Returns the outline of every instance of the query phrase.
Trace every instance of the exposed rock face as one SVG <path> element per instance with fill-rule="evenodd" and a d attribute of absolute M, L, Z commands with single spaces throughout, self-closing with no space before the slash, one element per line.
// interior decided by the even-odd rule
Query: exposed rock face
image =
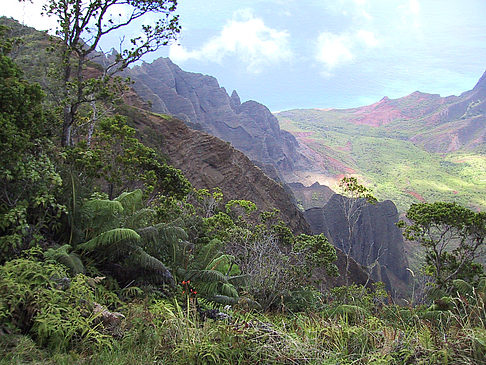
<path fill-rule="evenodd" d="M 283 219 L 293 231 L 301 233 L 310 232 L 310 228 L 303 215 L 297 208 L 293 202 L 293 197 L 283 186 L 267 176 L 261 169 L 257 167 L 241 152 L 237 150 L 228 143 L 206 133 L 190 129 L 181 121 L 172 118 L 166 119 L 147 113 L 143 113 L 141 118 L 137 118 L 139 123 L 136 127 L 145 135 L 160 135 L 161 142 L 158 147 L 169 159 L 171 164 L 180 169 L 192 184 L 197 188 L 211 188 L 220 187 L 226 199 L 245 199 L 253 201 L 260 209 L 265 210 L 276 208 L 280 210 Z"/>
<path fill-rule="evenodd" d="M 238 95 L 235 90 L 230 97 L 224 88 L 220 87 L 216 79 L 205 75 L 183 71 L 167 58 L 159 58 L 150 64 L 146 63 L 125 72 L 135 81 L 133 88 L 143 99 L 151 102 L 153 111 L 159 113 L 170 114 L 182 120 L 195 129 L 202 130 L 231 143 L 235 148 L 243 152 L 251 159 L 263 164 L 273 165 L 281 172 L 286 173 L 300 167 L 309 165 L 309 161 L 304 156 L 298 152 L 298 142 L 290 133 L 280 130 L 278 121 L 265 106 L 253 101 L 249 101 L 242 104 Z"/>
<path fill-rule="evenodd" d="M 346 203 L 349 199 L 335 193 L 323 208 L 311 208 L 305 212 L 305 216 L 311 227 L 313 233 L 324 233 L 335 246 L 345 251 L 351 246 L 350 256 L 363 266 L 372 267 L 371 278 L 376 281 L 383 281 L 388 289 L 399 294 L 404 294 L 407 290 L 407 285 L 410 281 L 410 275 L 407 269 L 408 263 L 404 251 L 402 234 L 395 224 L 398 220 L 398 212 L 392 201 L 381 202 L 374 205 L 366 203 L 363 204 L 355 224 L 352 230 L 351 241 L 349 237 L 349 225 L 343 210 L 343 202 Z"/>
<path fill-rule="evenodd" d="M 138 118 L 137 128 L 143 132 L 152 135 L 157 134 L 161 136 L 160 150 L 167 155 L 171 163 L 182 171 L 191 183 L 197 188 L 209 188 L 220 187 L 226 199 L 247 199 L 255 202 L 260 209 L 270 209 L 274 207 L 280 210 L 282 218 L 295 233 L 311 233 L 311 229 L 305 219 L 303 214 L 296 206 L 291 192 L 283 185 L 268 177 L 261 169 L 257 167 L 242 153 L 220 139 L 203 132 L 190 129 L 181 121 L 174 119 L 166 119 L 145 113 L 142 118 Z M 344 285 L 345 255 L 337 248 L 339 277 L 328 277 L 323 270 L 315 274 L 323 279 L 323 288 L 328 288 L 338 285 Z M 367 274 L 357 262 L 351 260 L 349 270 L 350 283 L 365 284 L 368 278 Z"/>
<path fill-rule="evenodd" d="M 327 186 L 321 185 L 317 182 L 309 186 L 306 186 L 301 183 L 289 183 L 288 185 L 293 193 L 298 203 L 302 205 L 303 209 L 305 210 L 316 207 L 324 207 L 331 197 L 335 194 L 334 191 Z"/>

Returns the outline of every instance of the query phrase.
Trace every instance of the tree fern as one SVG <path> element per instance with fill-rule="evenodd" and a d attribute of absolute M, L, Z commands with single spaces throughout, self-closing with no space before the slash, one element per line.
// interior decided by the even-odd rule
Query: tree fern
<path fill-rule="evenodd" d="M 136 280 L 142 285 L 151 284 L 157 285 L 164 283 L 174 285 L 175 281 L 165 262 L 175 263 L 181 240 L 187 239 L 187 235 L 182 228 L 162 223 L 156 224 L 154 209 L 143 207 L 143 195 L 141 189 L 130 192 L 125 192 L 113 200 L 95 199 L 86 202 L 81 209 L 83 213 L 83 221 L 84 241 L 78 244 L 77 249 L 91 255 L 100 268 L 104 268 L 124 282 Z"/>
<path fill-rule="evenodd" d="M 101 199 L 94 199 L 85 202 L 81 208 L 81 219 L 80 223 L 84 230 L 84 239 L 90 239 L 99 234 L 105 231 L 115 228 L 119 226 L 119 218 L 124 209 L 120 202 Z"/>
<path fill-rule="evenodd" d="M 74 275 L 85 272 L 85 268 L 79 256 L 74 253 L 68 253 L 71 249 L 70 245 L 67 244 L 57 248 L 50 248 L 44 253 L 44 257 L 58 262 L 64 265 L 70 269 L 72 275 Z"/>
<path fill-rule="evenodd" d="M 124 208 L 120 202 L 112 200 L 102 199 L 92 199 L 94 200 L 89 200 L 83 204 L 83 210 L 84 214 L 90 218 L 101 215 L 108 214 L 115 215 L 123 212 Z"/>
<path fill-rule="evenodd" d="M 223 283 L 221 286 L 220 292 L 221 294 L 226 296 L 229 297 L 237 298 L 238 297 L 238 293 L 234 286 L 232 284 L 228 283 Z"/>
<path fill-rule="evenodd" d="M 114 244 L 121 243 L 129 241 L 135 242 L 140 240 L 140 235 L 132 229 L 126 228 L 116 228 L 102 233 L 88 241 L 82 244 L 78 245 L 79 249 L 87 251 L 92 251 L 102 249 L 100 248 L 106 249 L 110 246 Z"/>
<path fill-rule="evenodd" d="M 221 255 L 211 260 L 206 266 L 206 270 L 216 270 L 221 269 L 222 264 L 223 265 L 227 265 L 231 264 L 235 260 L 234 256 L 226 254 L 221 254 Z"/>
<path fill-rule="evenodd" d="M 143 193 L 141 189 L 137 189 L 131 192 L 124 192 L 113 201 L 120 202 L 123 207 L 129 214 L 133 214 L 134 212 L 142 207 Z"/>
<path fill-rule="evenodd" d="M 136 247 L 132 255 L 132 260 L 136 263 L 138 263 L 142 268 L 157 272 L 158 274 L 162 275 L 164 282 L 174 285 L 174 279 L 172 275 L 165 265 L 160 261 L 156 258 L 148 254 L 140 247 Z"/>
<path fill-rule="evenodd" d="M 217 294 L 219 295 L 215 295 L 210 298 L 213 302 L 225 305 L 234 305 L 238 303 L 239 301 L 239 297 L 233 297 Z"/>
<path fill-rule="evenodd" d="M 208 243 L 198 249 L 195 255 L 194 264 L 196 268 L 201 269 L 206 268 L 208 264 L 213 260 L 221 255 L 220 251 L 222 246 L 222 242 L 218 239 L 213 239 Z"/>
<path fill-rule="evenodd" d="M 453 281 L 453 285 L 459 295 L 463 296 L 467 296 L 471 297 L 474 296 L 474 287 L 469 283 L 461 279 L 456 279 L 454 280 Z"/>
<path fill-rule="evenodd" d="M 124 217 L 124 225 L 128 227 L 140 227 L 145 225 L 149 225 L 152 221 L 155 215 L 155 211 L 150 208 L 142 208 Z"/>

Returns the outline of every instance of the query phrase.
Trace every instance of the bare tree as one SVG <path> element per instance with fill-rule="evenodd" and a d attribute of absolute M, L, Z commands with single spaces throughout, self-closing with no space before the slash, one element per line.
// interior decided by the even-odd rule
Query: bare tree
<path fill-rule="evenodd" d="M 347 229 L 347 235 L 345 239 L 341 240 L 341 247 L 346 257 L 345 278 L 345 285 L 349 285 L 349 268 L 353 251 L 353 239 L 364 208 L 367 204 L 376 202 L 376 198 L 371 194 L 371 190 L 359 184 L 356 178 L 352 177 L 345 177 L 340 180 L 339 186 L 342 190 L 342 195 L 339 196 L 339 203 L 344 216 Z M 368 256 L 370 254 L 372 246 L 370 244 Z"/>
<path fill-rule="evenodd" d="M 78 110 L 82 104 L 94 102 L 107 84 L 110 76 L 137 61 L 144 55 L 157 49 L 175 39 L 180 30 L 177 15 L 173 15 L 177 5 L 177 0 L 44 0 L 43 10 L 45 15 L 55 17 L 58 24 L 55 33 L 60 44 L 61 56 L 62 106 L 62 116 L 63 122 L 61 140 L 62 145 L 68 146 L 73 144 L 72 135 L 72 128 L 76 121 Z M 82 74 L 93 54 L 99 49 L 100 41 L 110 33 L 114 33 L 129 25 L 137 22 L 150 13 L 159 15 L 156 21 L 151 24 L 141 25 L 140 31 L 132 38 L 127 40 L 126 45 L 122 40 L 119 53 L 117 53 L 114 60 L 96 80 L 89 78 Z M 27 0 L 18 0 L 22 2 Z"/>

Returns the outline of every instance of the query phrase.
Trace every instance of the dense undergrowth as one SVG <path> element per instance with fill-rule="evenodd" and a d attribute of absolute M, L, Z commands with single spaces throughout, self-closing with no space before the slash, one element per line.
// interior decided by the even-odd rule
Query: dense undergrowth
<path fill-rule="evenodd" d="M 65 270 L 52 263 L 35 267 L 32 259 L 20 259 L 5 265 L 1 274 L 21 269 L 22 265 L 29 265 L 28 272 L 39 271 L 36 284 L 29 278 L 10 279 L 20 285 L 28 284 L 23 296 L 35 295 L 36 300 L 29 303 L 34 324 L 28 334 L 11 333 L 0 336 L 1 364 L 18 363 L 136 364 L 151 363 L 194 364 L 437 364 L 481 364 L 486 356 L 486 342 L 484 292 L 476 291 L 470 295 L 453 297 L 449 307 L 438 309 L 422 307 L 402 307 L 386 303 L 387 299 L 382 291 L 371 292 L 358 287 L 342 288 L 331 291 L 327 297 L 320 296 L 318 304 L 312 311 L 294 313 L 286 311 L 262 313 L 235 308 L 226 310 L 228 317 L 216 320 L 201 318 L 200 307 L 207 302 L 197 304 L 196 296 L 179 296 L 169 299 L 157 299 L 152 296 L 121 301 L 101 283 L 81 274 L 71 279 L 70 287 L 63 290 L 56 286 L 56 282 L 42 276 L 52 274 L 51 270 Z M 89 300 L 97 300 L 120 311 L 125 317 L 117 326 L 116 330 L 104 327 L 100 319 L 89 311 Z M 342 304 L 346 296 L 350 304 Z"/>
<path fill-rule="evenodd" d="M 157 151 L 146 146 L 136 138 L 136 130 L 129 126 L 130 116 L 114 113 L 124 109 L 113 95 L 97 102 L 96 108 L 79 108 L 72 132 L 73 145 L 62 147 L 59 140 L 60 110 L 53 107 L 55 98 L 27 81 L 9 56 L 13 43 L 0 31 L 0 198 L 0 364 L 22 363 L 67 364 L 273 364 L 480 364 L 486 356 L 485 302 L 486 281 L 476 269 L 455 277 L 421 298 L 421 305 L 416 305 L 414 295 L 409 306 L 396 306 L 381 285 L 340 287 L 332 289 L 326 279 L 337 274 L 336 251 L 324 235 L 294 234 L 280 218 L 277 210 L 261 211 L 250 201 L 225 199 L 220 190 L 195 190 L 180 171 L 171 166 Z M 465 238 L 482 222 L 483 216 L 466 211 Z M 446 255 L 446 272 L 457 268 L 454 255 Z M 479 229 L 479 239 L 484 241 L 484 233 Z"/>

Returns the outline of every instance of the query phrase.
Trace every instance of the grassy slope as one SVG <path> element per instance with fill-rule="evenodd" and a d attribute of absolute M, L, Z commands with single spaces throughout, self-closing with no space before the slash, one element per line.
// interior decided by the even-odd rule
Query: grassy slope
<path fill-rule="evenodd" d="M 297 135 L 300 141 L 329 158 L 341 161 L 356 172 L 356 175 L 368 184 L 379 198 L 393 200 L 401 211 L 406 210 L 410 204 L 421 200 L 432 201 L 442 200 L 455 201 L 468 207 L 484 209 L 486 205 L 486 156 L 478 152 L 458 152 L 446 154 L 438 154 L 430 153 L 408 141 L 408 131 L 418 128 L 405 121 L 396 121 L 386 127 L 372 127 L 365 125 L 358 125 L 347 122 L 350 116 L 349 111 L 341 110 L 296 110 L 277 114 L 281 128 Z M 331 168 L 329 172 L 338 175 L 344 173 L 339 167 Z"/>

